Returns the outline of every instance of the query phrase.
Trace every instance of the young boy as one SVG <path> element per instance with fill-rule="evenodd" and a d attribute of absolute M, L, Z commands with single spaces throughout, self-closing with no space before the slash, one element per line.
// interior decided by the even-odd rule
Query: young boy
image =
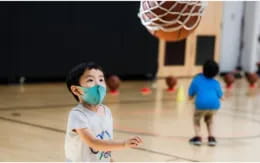
<path fill-rule="evenodd" d="M 107 162 L 111 161 L 111 153 L 110 151 L 136 147 L 143 142 L 141 138 L 136 136 L 125 141 L 116 141 L 112 140 L 113 136 L 113 122 L 112 115 L 110 109 L 106 106 L 101 104 L 106 94 L 106 86 L 103 72 L 101 67 L 93 63 L 82 63 L 73 68 L 69 73 L 66 80 L 67 86 L 69 90 L 78 102 L 78 105 L 71 110 L 68 118 L 66 135 L 65 140 L 65 152 L 66 160 L 70 162 L 99 162 L 97 161 Z"/>
<path fill-rule="evenodd" d="M 201 118 L 203 118 L 207 126 L 208 134 L 208 145 L 211 146 L 215 146 L 216 144 L 216 140 L 212 133 L 213 119 L 214 116 L 216 112 L 220 107 L 220 99 L 221 99 L 223 95 L 220 84 L 217 80 L 213 78 L 218 74 L 219 70 L 218 64 L 214 61 L 210 60 L 203 65 L 203 73 L 201 73 L 194 77 L 189 89 L 189 95 L 191 100 L 195 95 L 195 109 L 193 117 L 193 120 L 195 132 L 195 137 L 194 137 L 189 140 L 190 143 L 196 145 L 201 145 L 202 143 L 202 139 L 200 133 L 200 122 Z"/>

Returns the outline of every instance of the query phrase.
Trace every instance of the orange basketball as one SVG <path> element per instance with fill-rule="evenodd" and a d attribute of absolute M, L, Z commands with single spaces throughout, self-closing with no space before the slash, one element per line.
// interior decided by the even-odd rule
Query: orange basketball
<path fill-rule="evenodd" d="M 250 86 L 253 87 L 258 80 L 259 77 L 258 76 L 256 73 L 245 73 L 246 78 Z"/>
<path fill-rule="evenodd" d="M 165 81 L 168 87 L 167 91 L 170 92 L 175 92 L 175 87 L 177 83 L 177 79 L 173 76 L 169 76 L 167 77 L 166 77 Z"/>
<path fill-rule="evenodd" d="M 229 88 L 230 88 L 235 81 L 235 78 L 233 74 L 231 73 L 229 73 L 225 75 L 224 78 L 224 82 L 226 83 L 226 87 Z"/>
<path fill-rule="evenodd" d="M 110 75 L 112 76 L 108 77 L 107 81 L 107 85 L 111 92 L 112 91 L 116 91 L 120 86 L 121 81 L 119 77 L 115 75 Z"/>
<path fill-rule="evenodd" d="M 158 38 L 161 39 L 168 41 L 179 41 L 184 39 L 188 37 L 195 29 L 189 31 L 184 29 L 180 29 L 180 30 L 172 32 L 165 32 L 161 30 L 156 31 L 152 33 L 153 32 L 149 32 L 153 35 Z"/>
<path fill-rule="evenodd" d="M 160 39 L 168 41 L 176 41 L 184 39 L 194 31 L 198 26 L 200 22 L 202 14 L 206 6 L 207 2 L 197 1 L 160 1 L 142 0 L 140 7 L 139 16 L 143 25 L 147 28 L 150 33 Z"/>
<path fill-rule="evenodd" d="M 166 77 L 165 81 L 168 87 L 168 89 L 174 89 L 174 88 L 177 83 L 177 79 L 173 76 L 170 76 Z"/>

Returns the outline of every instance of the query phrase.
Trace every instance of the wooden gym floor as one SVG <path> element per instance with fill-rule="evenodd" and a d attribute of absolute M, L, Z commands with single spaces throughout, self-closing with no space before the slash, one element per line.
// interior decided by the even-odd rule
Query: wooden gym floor
<path fill-rule="evenodd" d="M 165 92 L 166 86 L 163 79 L 153 82 L 125 82 L 121 84 L 121 94 L 118 96 L 107 95 L 105 103 L 111 108 L 113 114 L 115 127 L 114 131 L 115 139 L 123 139 L 136 135 L 140 136 L 144 139 L 144 143 L 139 149 L 131 149 L 113 152 L 113 157 L 115 161 L 165 161 L 178 162 L 183 161 L 187 162 L 194 161 L 260 161 L 260 87 L 255 92 L 248 94 L 247 82 L 243 79 L 236 81 L 235 88 L 226 98 L 223 102 L 221 110 L 218 113 L 215 120 L 215 132 L 219 144 L 215 147 L 209 147 L 205 144 L 200 147 L 193 146 L 188 143 L 188 139 L 193 136 L 192 117 L 193 105 L 191 101 L 186 101 L 182 103 L 177 103 L 175 99 L 177 93 L 169 93 Z M 68 112 L 76 104 L 74 99 L 68 92 L 64 83 L 48 83 L 44 84 L 27 84 L 23 86 L 16 85 L 0 86 L 0 161 L 39 161 L 43 162 L 48 161 L 64 161 L 64 136 Z M 145 96 L 140 94 L 139 90 L 146 85 L 153 88 L 153 93 Z M 179 79 L 178 86 L 183 85 L 186 91 L 191 79 Z M 203 125 L 204 142 L 206 143 L 206 127 Z"/>

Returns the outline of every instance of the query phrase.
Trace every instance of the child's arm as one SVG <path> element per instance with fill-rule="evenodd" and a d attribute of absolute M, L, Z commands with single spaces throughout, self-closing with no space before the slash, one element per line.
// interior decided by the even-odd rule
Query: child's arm
<path fill-rule="evenodd" d="M 196 85 L 194 79 L 193 79 L 190 85 L 189 90 L 188 89 L 189 100 L 192 100 L 196 94 Z"/>
<path fill-rule="evenodd" d="M 220 83 L 218 81 L 217 86 L 216 90 L 217 88 L 217 93 L 218 97 L 222 100 L 224 100 L 223 91 L 222 91 Z"/>
<path fill-rule="evenodd" d="M 118 150 L 126 148 L 130 148 L 137 147 L 141 142 L 142 144 L 142 140 L 141 138 L 137 136 L 129 139 L 125 141 L 121 141 L 105 140 L 96 139 L 91 133 L 89 129 L 84 128 L 82 129 L 76 129 L 76 131 L 79 135 L 80 137 L 87 145 L 96 150 L 103 151 L 109 151 Z"/>

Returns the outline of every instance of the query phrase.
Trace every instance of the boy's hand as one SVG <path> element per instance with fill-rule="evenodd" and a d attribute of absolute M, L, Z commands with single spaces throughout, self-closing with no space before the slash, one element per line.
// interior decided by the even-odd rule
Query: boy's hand
<path fill-rule="evenodd" d="M 133 137 L 125 141 L 125 147 L 129 148 L 133 148 L 139 146 L 142 142 L 143 144 L 143 142 L 142 138 L 141 138 L 137 136 L 136 136 L 134 137 Z"/>
<path fill-rule="evenodd" d="M 113 163 L 111 162 L 115 162 L 113 158 L 110 158 L 110 162 Z"/>

